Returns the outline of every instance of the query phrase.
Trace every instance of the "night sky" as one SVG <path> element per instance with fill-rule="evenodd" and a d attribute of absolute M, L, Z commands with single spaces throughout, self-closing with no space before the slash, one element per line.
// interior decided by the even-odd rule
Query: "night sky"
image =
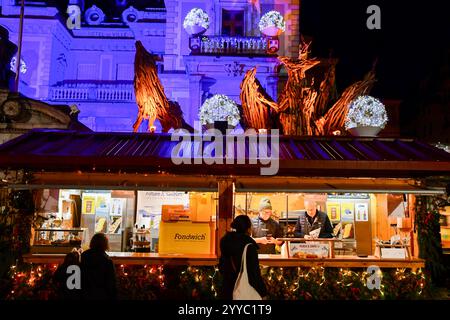
<path fill-rule="evenodd" d="M 420 80 L 428 76 L 438 69 L 444 58 L 445 48 L 449 48 L 450 38 L 450 12 L 445 7 L 446 0 L 427 0 L 418 5 L 418 1 L 396 0 L 300 0 L 301 4 L 300 28 L 303 35 L 313 37 L 312 54 L 318 57 L 328 57 L 331 50 L 334 57 L 340 58 L 337 68 L 337 84 L 340 92 L 351 83 L 361 79 L 371 67 L 374 59 L 378 57 L 377 72 L 378 82 L 371 93 L 386 98 L 404 99 L 412 92 L 417 91 Z M 119 16 L 124 7 L 114 5 L 117 0 L 85 0 L 86 9 L 94 4 L 102 8 L 109 17 L 113 14 Z M 368 30 L 365 22 L 369 16 L 366 12 L 367 7 L 374 4 L 381 8 L 381 30 Z M 164 6 L 164 0 L 130 0 L 127 4 L 139 8 Z M 67 0 L 51 0 L 47 3 L 55 2 L 63 9 L 67 4 Z"/>
<path fill-rule="evenodd" d="M 446 10 L 445 5 L 447 1 L 435 0 L 419 2 L 415 1 L 395 0 L 382 1 L 372 0 L 337 1 L 333 0 L 301 0 L 301 33 L 313 37 L 313 55 L 326 58 L 333 49 L 333 56 L 339 58 L 339 63 L 337 67 L 337 78 L 339 91 L 352 82 L 359 80 L 370 68 L 374 59 L 378 56 L 377 73 L 378 82 L 371 93 L 387 98 L 394 98 L 405 99 L 416 91 L 421 79 L 431 76 L 436 72 L 448 52 L 450 40 L 450 11 Z M 381 30 L 369 30 L 366 26 L 367 15 L 366 10 L 370 4 L 377 4 L 381 9 Z"/>

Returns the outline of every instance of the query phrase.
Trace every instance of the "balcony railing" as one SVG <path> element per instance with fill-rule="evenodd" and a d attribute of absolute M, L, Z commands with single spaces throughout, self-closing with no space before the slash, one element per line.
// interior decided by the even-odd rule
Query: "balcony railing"
<path fill-rule="evenodd" d="M 52 87 L 50 93 L 50 100 L 55 101 L 90 101 L 113 102 L 134 102 L 135 100 L 133 84 L 102 84 L 79 82 L 73 83 L 64 83 L 60 85 Z"/>
<path fill-rule="evenodd" d="M 245 37 L 223 36 L 202 36 L 200 39 L 200 46 L 197 50 L 193 50 L 193 54 L 210 54 L 233 55 L 267 55 L 267 39 L 260 37 Z"/>

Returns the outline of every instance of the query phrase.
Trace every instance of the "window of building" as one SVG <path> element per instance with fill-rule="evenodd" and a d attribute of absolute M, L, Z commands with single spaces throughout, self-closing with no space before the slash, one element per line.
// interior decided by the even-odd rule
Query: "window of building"
<path fill-rule="evenodd" d="M 78 64 L 77 75 L 77 79 L 80 80 L 98 80 L 99 74 L 98 69 L 98 65 L 96 64 L 80 64 L 82 63 Z"/>
<path fill-rule="evenodd" d="M 230 36 L 244 36 L 244 10 L 230 10 L 222 9 L 222 34 Z"/>
<path fill-rule="evenodd" d="M 117 72 L 116 79 L 119 80 L 133 80 L 134 74 L 134 65 L 132 64 L 117 64 Z"/>

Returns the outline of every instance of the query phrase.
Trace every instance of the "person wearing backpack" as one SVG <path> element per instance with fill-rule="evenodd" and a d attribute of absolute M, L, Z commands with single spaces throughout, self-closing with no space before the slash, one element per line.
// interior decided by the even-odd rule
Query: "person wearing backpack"
<path fill-rule="evenodd" d="M 219 270 L 222 275 L 223 279 L 222 289 L 219 298 L 229 300 L 233 299 L 233 292 L 239 274 L 241 269 L 241 262 L 244 249 L 248 243 L 246 256 L 248 280 L 249 284 L 254 288 L 261 297 L 265 297 L 268 293 L 264 282 L 261 276 L 257 251 L 258 247 L 255 241 L 250 236 L 252 228 L 252 224 L 250 218 L 245 215 L 240 215 L 235 218 L 231 224 L 232 231 L 225 234 L 220 241 L 221 255 L 219 259 Z"/>

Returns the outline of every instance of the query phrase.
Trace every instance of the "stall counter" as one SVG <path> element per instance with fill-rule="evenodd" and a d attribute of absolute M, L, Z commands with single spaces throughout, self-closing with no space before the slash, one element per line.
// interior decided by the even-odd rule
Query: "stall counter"
<path fill-rule="evenodd" d="M 349 256 L 337 256 L 333 258 L 286 258 L 276 254 L 271 255 L 263 254 L 259 254 L 260 265 L 274 267 L 320 267 L 343 268 L 366 268 L 373 265 L 382 268 L 409 268 L 415 270 L 419 268 L 424 268 L 426 262 L 422 259 L 415 258 L 409 259 L 382 259 L 372 256 L 365 257 Z M 148 264 L 179 265 L 213 266 L 218 264 L 218 258 L 216 255 L 200 254 L 170 254 L 148 253 L 122 252 L 109 252 L 108 254 L 116 265 L 125 264 L 143 265 Z M 39 264 L 60 264 L 64 259 L 65 254 L 28 254 L 24 255 L 24 262 Z"/>

